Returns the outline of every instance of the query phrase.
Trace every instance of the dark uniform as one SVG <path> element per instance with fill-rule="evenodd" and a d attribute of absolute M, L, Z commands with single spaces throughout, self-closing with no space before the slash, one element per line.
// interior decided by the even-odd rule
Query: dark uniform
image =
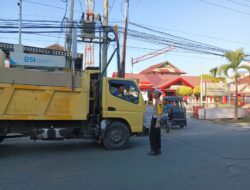
<path fill-rule="evenodd" d="M 151 149 L 149 153 L 147 154 L 152 155 L 157 155 L 161 153 L 161 131 L 160 124 L 162 113 L 162 101 L 161 103 L 160 99 L 156 99 L 154 107 L 153 115 L 151 120 L 150 131 L 149 137 Z M 158 124 L 158 127 L 156 127 L 156 124 Z"/>

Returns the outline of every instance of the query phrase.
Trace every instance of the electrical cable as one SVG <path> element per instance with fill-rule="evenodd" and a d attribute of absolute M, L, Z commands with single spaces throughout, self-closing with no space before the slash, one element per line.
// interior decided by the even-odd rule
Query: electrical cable
<path fill-rule="evenodd" d="M 83 7 L 81 1 L 82 0 L 78 0 L 78 2 L 79 2 L 82 13 L 84 13 Z"/>
<path fill-rule="evenodd" d="M 197 0 L 195 1 L 200 1 L 200 2 L 214 6 L 218 8 L 222 8 L 230 11 L 235 12 L 246 15 L 250 16 L 250 13 L 241 11 L 240 10 L 227 7 L 225 7 L 225 6 L 210 2 L 203 0 Z"/>
<path fill-rule="evenodd" d="M 108 12 L 108 18 L 109 16 L 110 15 L 116 1 L 117 0 L 113 0 L 112 4 L 109 11 Z"/>
<path fill-rule="evenodd" d="M 223 57 L 228 50 L 223 48 L 218 47 L 196 41 L 186 38 L 181 37 L 164 32 L 148 27 L 146 27 L 136 23 L 131 23 L 132 26 L 138 28 L 137 30 L 132 29 L 128 29 L 128 38 L 133 40 L 145 42 L 151 44 L 155 44 L 155 45 L 164 47 L 168 46 L 172 46 L 176 49 L 180 49 L 190 53 L 191 52 L 201 54 L 213 55 L 216 56 Z M 68 26 L 61 26 L 59 21 L 47 20 L 24 20 L 23 25 L 23 34 L 44 35 L 50 35 L 50 36 L 58 34 L 58 30 L 54 29 L 62 29 L 73 28 Z M 0 33 L 7 33 L 11 34 L 14 33 L 18 33 L 18 24 L 15 19 L 6 19 L 0 18 Z M 83 29 L 87 31 L 90 30 L 96 32 L 103 32 L 103 26 L 100 24 L 96 24 L 95 28 L 91 28 L 79 24 L 72 27 L 77 28 L 79 36 L 81 36 L 81 30 Z M 119 33 L 123 34 L 124 28 L 122 27 L 118 27 Z M 60 35 L 65 34 L 63 31 Z"/>
<path fill-rule="evenodd" d="M 250 5 L 249 5 L 242 3 L 239 2 L 234 0 L 226 0 L 226 1 L 239 5 L 244 6 L 249 8 L 250 6 Z"/>

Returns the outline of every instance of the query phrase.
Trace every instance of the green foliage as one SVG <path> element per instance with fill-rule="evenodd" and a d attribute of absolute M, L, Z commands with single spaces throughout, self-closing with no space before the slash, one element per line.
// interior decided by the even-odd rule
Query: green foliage
<path fill-rule="evenodd" d="M 193 90 L 193 94 L 196 95 L 200 95 L 201 91 L 200 86 L 196 86 Z"/>
<path fill-rule="evenodd" d="M 209 73 L 210 71 L 210 75 L 212 78 L 216 78 L 218 72 L 218 68 L 216 67 L 211 69 L 210 69 Z"/>
<path fill-rule="evenodd" d="M 226 82 L 226 81 L 225 77 L 214 77 L 210 75 L 212 74 L 203 74 L 202 76 L 203 82 L 205 80 L 206 81 L 214 83 L 222 82 Z"/>
<path fill-rule="evenodd" d="M 238 84 L 239 72 L 238 70 L 242 69 L 247 70 L 250 74 L 250 67 L 247 65 L 240 65 L 246 56 L 246 55 L 242 49 L 238 49 L 235 51 L 230 51 L 226 52 L 225 57 L 228 59 L 229 63 L 223 65 L 218 68 L 218 72 L 220 75 L 223 74 L 227 77 L 229 77 L 229 70 L 232 70 L 235 83 L 235 108 L 234 119 L 238 119 Z"/>
<path fill-rule="evenodd" d="M 212 76 L 208 74 L 203 74 L 199 77 L 201 78 L 201 76 L 203 80 L 210 81 L 212 80 Z"/>
<path fill-rule="evenodd" d="M 243 50 L 244 49 L 238 49 L 235 51 L 230 51 L 226 52 L 225 56 L 228 60 L 231 63 L 228 65 L 232 65 L 233 68 L 237 69 L 239 66 L 241 62 L 246 56 Z"/>
<path fill-rule="evenodd" d="M 231 70 L 233 71 L 233 75 L 235 79 L 238 78 L 238 70 L 241 69 L 247 70 L 250 74 L 250 67 L 247 65 L 240 65 L 242 61 L 243 61 L 246 56 L 246 55 L 242 49 L 238 49 L 235 51 L 230 51 L 226 52 L 225 57 L 228 59 L 229 63 L 223 65 L 218 68 L 218 74 L 221 75 L 223 74 L 224 76 L 229 77 L 229 70 Z"/>
<path fill-rule="evenodd" d="M 180 87 L 176 90 L 176 94 L 180 96 L 182 96 L 191 95 L 192 93 L 192 88 L 186 86 L 182 86 Z"/>

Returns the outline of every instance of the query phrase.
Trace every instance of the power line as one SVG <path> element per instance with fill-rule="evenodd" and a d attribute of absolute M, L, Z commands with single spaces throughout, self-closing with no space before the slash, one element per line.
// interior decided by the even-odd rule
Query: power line
<path fill-rule="evenodd" d="M 164 32 L 148 27 L 135 23 L 130 23 L 131 25 L 147 32 L 136 30 L 128 29 L 128 37 L 135 40 L 166 47 L 167 46 L 173 46 L 176 48 L 188 51 L 189 52 L 196 52 L 196 53 L 212 55 L 223 57 L 226 51 L 228 50 L 218 47 L 196 41 L 171 34 Z M 54 29 L 69 28 L 71 27 L 67 26 L 60 26 L 59 21 L 47 20 L 24 20 L 23 24 L 24 34 L 44 34 L 48 35 L 54 34 L 58 34 L 58 30 Z M 16 20 L 2 19 L 0 18 L 0 33 L 17 33 L 18 26 Z M 97 24 L 93 31 L 99 32 L 103 32 L 103 26 Z M 73 28 L 77 28 L 79 33 L 83 26 L 77 25 Z M 123 28 L 119 26 L 119 32 L 123 34 Z M 87 29 L 89 28 L 84 28 Z"/>
<path fill-rule="evenodd" d="M 139 25 L 147 27 L 150 27 L 155 29 L 159 29 L 164 31 L 168 30 L 169 31 L 181 33 L 190 35 L 200 37 L 211 39 L 217 40 L 230 42 L 239 44 L 243 44 L 250 45 L 250 43 L 248 43 L 240 41 L 231 40 L 217 37 L 213 36 L 206 35 L 202 34 L 187 32 L 177 30 L 173 29 L 165 28 L 154 26 L 145 25 L 139 24 Z M 133 22 L 128 22 L 131 23 L 133 24 Z"/>
<path fill-rule="evenodd" d="M 169 55 L 173 54 L 177 54 L 184 57 L 187 57 L 199 59 L 214 60 L 222 60 L 217 58 L 204 57 L 198 56 L 186 55 L 184 54 L 188 54 L 186 53 L 190 54 L 190 52 L 182 51 L 178 51 L 174 50 L 168 53 Z M 155 51 L 159 49 L 147 48 L 141 47 L 131 46 L 127 46 L 128 49 L 134 49 L 139 51 L 148 52 Z"/>
<path fill-rule="evenodd" d="M 58 44 L 59 36 L 62 32 L 63 30 L 63 28 L 62 27 L 64 23 L 67 19 L 66 17 L 68 8 L 68 0 L 60 0 L 65 3 L 65 12 L 61 22 L 61 28 L 59 32 L 58 33 L 57 42 Z"/>
<path fill-rule="evenodd" d="M 28 3 L 37 5 L 41 6 L 45 6 L 46 7 L 58 9 L 63 10 L 65 10 L 65 8 L 53 5 L 49 4 L 36 2 L 29 0 L 23 0 Z M 80 13 L 82 12 L 78 10 L 77 10 L 74 11 Z M 65 2 L 67 1 L 62 1 Z"/>
<path fill-rule="evenodd" d="M 79 2 L 82 13 L 85 11 L 83 11 L 83 7 L 81 1 L 81 0 L 78 0 L 78 2 Z"/>
<path fill-rule="evenodd" d="M 23 16 L 31 17 L 44 18 L 49 18 L 60 19 L 62 18 L 50 16 L 39 15 L 29 14 L 23 14 Z"/>
<path fill-rule="evenodd" d="M 220 48 L 202 43 L 191 40 L 166 33 L 149 28 L 133 23 L 133 25 L 142 29 L 150 31 L 152 33 L 147 33 L 134 30 L 128 30 L 128 36 L 133 39 L 139 40 L 153 44 L 156 44 L 161 46 L 165 46 L 169 45 L 178 48 L 200 53 L 209 54 L 220 56 L 223 56 L 226 51 L 225 49 Z M 35 33 L 41 34 L 46 33 L 54 34 L 59 32 L 52 29 L 70 28 L 67 26 L 63 27 L 57 24 L 49 23 L 44 23 L 24 22 L 23 25 L 24 33 L 31 34 L 37 34 Z M 3 21 L 0 27 L 1 29 L 0 33 L 17 33 L 18 26 L 16 26 L 16 21 L 13 26 Z M 103 27 L 100 25 L 95 28 L 95 31 L 103 31 Z M 82 26 L 73 26 L 78 29 L 82 28 Z M 122 33 L 124 29 L 120 27 L 119 29 Z M 151 34 L 153 33 L 157 33 L 157 35 Z"/>
<path fill-rule="evenodd" d="M 184 34 L 192 35 L 193 36 L 206 38 L 211 39 L 222 41 L 225 41 L 233 43 L 241 44 L 250 45 L 250 43 L 245 42 L 241 41 L 232 40 L 223 38 L 221 38 L 213 36 L 207 35 L 196 33 L 182 31 L 169 28 L 165 28 L 157 26 L 147 25 L 139 24 L 139 25 L 147 27 L 151 27 L 152 28 L 161 30 L 166 31 L 166 30 L 169 31 L 176 32 Z M 109 17 L 111 23 L 123 23 L 123 21 L 118 19 L 110 18 Z M 134 22 L 129 22 L 129 24 L 133 23 Z"/>
<path fill-rule="evenodd" d="M 226 50 L 224 49 L 213 46 L 203 43 L 192 40 L 185 38 L 174 35 L 160 31 L 147 27 L 134 23 L 130 23 L 130 24 L 140 28 L 142 28 L 150 31 L 153 32 L 163 35 L 167 36 L 172 38 L 172 40 L 174 39 L 179 40 L 176 42 L 180 41 L 184 41 L 183 40 L 187 42 L 188 43 L 193 43 L 197 44 L 201 46 L 209 46 L 211 48 L 218 49 L 216 50 L 224 52 Z"/>
<path fill-rule="evenodd" d="M 108 16 L 110 15 L 116 1 L 117 0 L 113 0 L 112 4 L 109 11 Z"/>
<path fill-rule="evenodd" d="M 250 0 L 246 0 L 244 1 L 250 2 Z"/>
<path fill-rule="evenodd" d="M 226 1 L 236 4 L 247 7 L 250 7 L 250 5 L 245 4 L 234 0 L 226 0 Z"/>
<path fill-rule="evenodd" d="M 134 8 L 131 12 L 131 13 L 135 11 L 136 9 L 137 11 L 137 9 L 140 4 L 142 0 L 139 0 Z"/>
<path fill-rule="evenodd" d="M 52 42 L 53 44 L 54 40 L 50 40 L 40 39 L 36 39 L 24 38 L 21 40 L 28 41 L 35 41 L 48 42 Z M 0 39 L 2 39 L 7 40 L 5 39 L 12 40 L 16 40 L 19 38 L 11 37 L 0 37 Z"/>
<path fill-rule="evenodd" d="M 47 7 L 51 8 L 62 9 L 60 10 L 65 10 L 65 8 L 52 5 L 43 3 L 36 2 L 29 0 L 23 0 L 26 2 L 30 4 L 33 4 Z"/>
<path fill-rule="evenodd" d="M 197 0 L 195 1 L 200 1 L 200 2 L 214 6 L 218 8 L 222 8 L 230 11 L 235 12 L 246 15 L 250 16 L 250 13 L 245 12 L 235 9 L 227 7 L 226 7 L 222 5 L 217 4 L 203 0 Z"/>
<path fill-rule="evenodd" d="M 169 52 L 169 54 L 178 54 L 180 56 L 186 57 L 199 59 L 212 60 L 220 60 L 222 59 L 214 58 L 203 57 L 197 56 L 186 55 L 182 52 Z"/>

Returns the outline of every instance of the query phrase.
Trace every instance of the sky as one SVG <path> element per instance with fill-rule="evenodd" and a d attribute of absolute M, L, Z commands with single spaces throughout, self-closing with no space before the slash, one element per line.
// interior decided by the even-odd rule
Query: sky
<path fill-rule="evenodd" d="M 143 25 L 178 36 L 215 46 L 226 49 L 235 50 L 242 47 L 246 53 L 250 53 L 250 27 L 249 23 L 250 15 L 250 0 L 155 0 L 130 0 L 129 9 L 129 21 Z M 189 75 L 199 75 L 202 73 L 208 73 L 211 68 L 227 63 L 226 59 L 220 57 L 203 54 L 189 53 L 184 53 L 183 50 L 175 49 L 175 50 L 145 61 L 138 63 L 134 65 L 133 72 L 137 73 L 150 66 L 164 61 L 168 61 Z M 65 13 L 65 3 L 61 0 L 23 0 L 23 19 L 28 19 L 41 20 L 41 19 L 61 21 Z M 141 48 L 156 49 L 162 49 L 162 46 L 158 46 L 143 42 L 133 40 L 128 37 L 127 45 L 126 68 L 126 72 L 131 73 L 131 58 L 136 58 L 151 52 Z M 45 47 L 52 44 L 57 43 L 64 45 L 64 38 L 48 37 L 23 34 L 22 44 L 32 46 Z M 120 24 L 124 17 L 124 0 L 109 0 L 109 17 L 110 25 Z M 18 0 L 0 0 L 1 4 L 0 9 L 0 18 L 9 19 L 18 19 L 18 8 L 17 4 Z M 80 2 L 84 11 L 85 9 L 85 0 L 75 0 L 75 6 L 74 19 L 80 19 L 82 12 Z M 0 34 L 0 42 L 18 43 L 18 34 Z M 95 0 L 95 13 L 103 14 L 103 10 L 104 0 Z M 108 69 L 109 76 L 118 69 L 114 60 Z M 81 54 L 83 44 L 78 43 L 78 50 Z M 133 29 L 133 26 L 129 25 L 128 28 Z M 112 53 L 112 45 L 109 53 Z M 45 4 L 51 6 L 45 6 L 40 4 Z M 99 53 L 95 51 L 95 56 Z M 99 61 L 96 57 L 95 62 Z M 120 40 L 122 43 L 122 34 Z M 69 10 L 66 14 L 69 15 Z"/>

